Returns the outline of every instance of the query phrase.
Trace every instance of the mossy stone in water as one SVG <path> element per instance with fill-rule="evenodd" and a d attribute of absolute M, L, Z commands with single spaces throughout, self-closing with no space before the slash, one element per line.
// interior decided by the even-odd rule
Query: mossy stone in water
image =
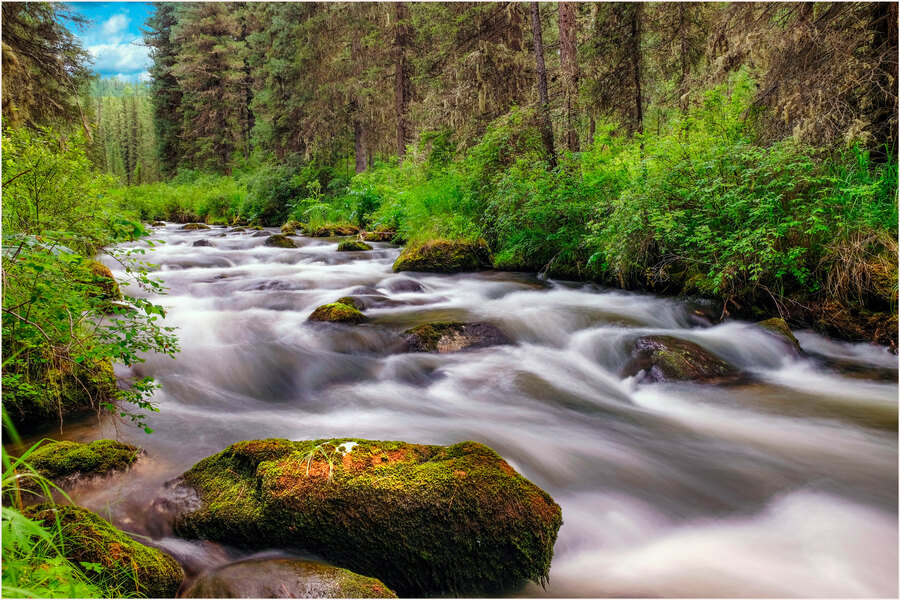
<path fill-rule="evenodd" d="M 36 470 L 47 478 L 54 479 L 69 476 L 102 475 L 129 468 L 134 462 L 141 451 L 137 447 L 112 440 L 106 439 L 85 444 L 69 441 L 55 442 L 42 446 L 30 455 L 28 461 Z"/>
<path fill-rule="evenodd" d="M 389 242 L 397 236 L 396 231 L 381 228 L 377 228 L 373 231 L 368 231 L 363 234 L 363 239 L 367 242 Z"/>
<path fill-rule="evenodd" d="M 352 305 L 348 305 L 340 302 L 336 302 L 317 307 L 307 320 L 312 321 L 342 323 L 360 323 L 366 320 L 365 315 Z"/>
<path fill-rule="evenodd" d="M 635 343 L 630 360 L 623 370 L 623 376 L 634 376 L 644 371 L 644 379 L 656 382 L 675 381 L 691 381 L 711 383 L 726 383 L 740 380 L 740 374 L 736 369 L 721 359 L 694 343 L 671 336 L 659 335 L 639 337 Z"/>
<path fill-rule="evenodd" d="M 347 296 L 349 297 L 342 297 L 337 300 L 336 299 L 336 303 L 344 304 L 344 305 L 352 307 L 360 311 L 364 310 L 366 308 L 366 304 L 361 300 L 353 297 Z"/>
<path fill-rule="evenodd" d="M 101 573 L 86 571 L 87 576 L 115 589 L 118 597 L 174 598 L 185 575 L 178 563 L 169 555 L 157 549 L 138 543 L 94 513 L 81 507 L 41 504 L 26 508 L 23 512 L 29 518 L 44 522 L 47 526 L 54 527 L 57 520 L 61 523 L 65 544 L 65 556 L 77 565 L 81 563 L 99 563 L 102 567 Z"/>
<path fill-rule="evenodd" d="M 471 323 L 459 322 L 438 322 L 424 324 L 410 329 L 404 332 L 408 351 L 448 353 L 470 348 L 477 348 L 511 343 L 509 338 L 505 334 L 492 324 L 480 322 Z"/>
<path fill-rule="evenodd" d="M 207 225 L 202 223 L 189 223 L 184 225 L 179 229 L 186 230 L 207 230 L 211 228 Z"/>
<path fill-rule="evenodd" d="M 401 595 L 490 593 L 509 588 L 525 579 L 543 583 L 549 572 L 553 548 L 562 519 L 560 507 L 546 493 L 513 470 L 502 458 L 481 443 L 465 442 L 449 446 L 430 446 L 398 442 L 346 439 L 295 442 L 271 439 L 235 443 L 217 455 L 205 458 L 184 474 L 180 486 L 197 495 L 174 516 L 176 534 L 250 546 L 303 548 L 339 566 L 377 578 Z"/>
<path fill-rule="evenodd" d="M 798 354 L 803 351 L 797 339 L 794 335 L 791 329 L 785 320 L 781 318 L 775 317 L 757 323 L 757 325 L 779 336 L 791 346 Z"/>
<path fill-rule="evenodd" d="M 291 220 L 281 225 L 281 230 L 282 234 L 287 235 L 295 235 L 299 229 L 300 231 L 305 226 L 300 222 L 295 220 Z"/>
<path fill-rule="evenodd" d="M 281 234 L 275 234 L 267 237 L 263 245 L 268 247 L 287 248 L 296 248 L 297 246 L 294 241 Z"/>
<path fill-rule="evenodd" d="M 151 224 L 151 226 L 156 227 L 162 227 L 166 226 L 166 223 L 161 221 L 153 221 Z"/>
<path fill-rule="evenodd" d="M 213 245 L 210 241 L 205 239 L 201 239 L 194 242 L 193 242 L 192 246 L 195 247 L 212 247 Z"/>
<path fill-rule="evenodd" d="M 419 245 L 410 246 L 403 250 L 393 265 L 394 272 L 407 271 L 414 271 L 448 273 L 476 271 L 491 268 L 492 260 L 491 252 L 483 240 L 473 243 L 442 240 L 436 240 Z"/>
<path fill-rule="evenodd" d="M 337 251 L 363 251 L 372 250 L 372 246 L 362 241 L 356 240 L 343 240 L 338 245 Z"/>
<path fill-rule="evenodd" d="M 396 594 L 375 578 L 365 577 L 344 569 L 311 561 L 281 558 L 248 560 L 226 565 L 202 576 L 187 590 L 184 597 L 193 598 L 397 598 Z"/>

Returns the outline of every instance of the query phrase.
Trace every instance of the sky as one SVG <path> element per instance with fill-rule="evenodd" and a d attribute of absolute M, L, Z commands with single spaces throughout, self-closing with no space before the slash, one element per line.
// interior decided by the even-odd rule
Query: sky
<path fill-rule="evenodd" d="M 150 64 L 149 49 L 142 44 L 142 38 L 139 28 L 143 26 L 147 18 L 154 10 L 150 3 L 136 2 L 70 2 L 69 5 L 76 11 L 91 20 L 90 24 L 81 30 L 73 27 L 73 32 L 81 39 L 83 47 L 93 56 L 93 69 L 103 77 L 118 77 L 124 80 L 135 82 L 149 78 L 148 69 Z"/>

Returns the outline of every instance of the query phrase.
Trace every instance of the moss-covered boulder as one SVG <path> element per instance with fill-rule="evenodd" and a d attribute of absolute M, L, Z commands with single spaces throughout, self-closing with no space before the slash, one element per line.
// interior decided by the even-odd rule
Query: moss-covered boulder
<path fill-rule="evenodd" d="M 230 230 L 231 233 L 242 233 L 247 231 L 245 227 L 237 226 L 239 227 L 235 227 Z"/>
<path fill-rule="evenodd" d="M 308 321 L 338 323 L 349 323 L 353 324 L 363 322 L 367 320 L 366 316 L 358 309 L 354 306 L 338 302 L 318 306 L 308 318 Z"/>
<path fill-rule="evenodd" d="M 122 299 L 122 295 L 118 285 L 110 269 L 105 265 L 98 261 L 90 260 L 87 264 L 88 273 L 83 282 L 88 285 L 87 292 L 89 296 L 107 301 L 117 301 Z"/>
<path fill-rule="evenodd" d="M 84 444 L 71 441 L 53 442 L 40 447 L 29 456 L 28 462 L 42 475 L 53 480 L 72 477 L 100 476 L 128 469 L 134 462 L 142 451 L 137 447 L 112 440 L 104 439 Z"/>
<path fill-rule="evenodd" d="M 396 594 L 375 578 L 362 576 L 347 570 L 317 562 L 293 559 L 267 559 L 247 560 L 226 565 L 202 576 L 188 589 L 184 596 L 190 598 L 397 598 Z"/>
<path fill-rule="evenodd" d="M 495 326 L 489 323 L 479 322 L 468 323 L 464 322 L 436 322 L 420 325 L 405 331 L 404 335 L 407 351 L 416 352 L 428 352 L 449 353 L 465 349 L 485 347 L 512 343 L 510 338 Z"/>
<path fill-rule="evenodd" d="M 313 237 L 325 237 L 344 236 L 355 235 L 359 232 L 359 228 L 352 225 L 345 224 L 341 225 L 329 225 L 314 229 L 306 229 L 306 235 Z"/>
<path fill-rule="evenodd" d="M 787 323 L 784 319 L 776 317 L 765 320 L 757 323 L 758 326 L 780 337 L 792 349 L 798 354 L 803 352 L 799 342 L 795 336 Z"/>
<path fill-rule="evenodd" d="M 162 227 L 166 226 L 166 223 L 161 221 L 153 221 L 152 223 L 151 221 L 151 226 L 156 227 Z"/>
<path fill-rule="evenodd" d="M 169 555 L 157 549 L 138 543 L 94 513 L 81 507 L 43 504 L 27 508 L 23 512 L 28 517 L 54 527 L 57 520 L 61 523 L 65 545 L 65 556 L 77 565 L 84 563 L 93 563 L 101 565 L 101 571 L 86 570 L 87 576 L 115 589 L 119 597 L 174 598 L 183 579 L 183 571 L 177 562 Z"/>
<path fill-rule="evenodd" d="M 298 221 L 294 220 L 290 220 L 281 226 L 281 231 L 283 235 L 293 235 L 297 234 L 298 230 L 303 230 L 304 224 Z"/>
<path fill-rule="evenodd" d="M 183 477 L 181 494 L 196 493 L 175 515 L 175 531 L 182 536 L 217 540 L 245 546 L 276 546 L 305 549 L 337 565 L 380 580 L 401 595 L 490 593 L 529 579 L 541 583 L 547 578 L 557 533 L 562 522 L 561 511 L 549 495 L 517 473 L 502 458 L 481 443 L 465 442 L 446 447 L 354 439 L 302 441 L 270 439 L 237 443 L 195 465 Z"/>
<path fill-rule="evenodd" d="M 360 311 L 364 311 L 367 307 L 365 303 L 360 299 L 349 296 L 339 298 L 336 302 L 348 306 L 352 307 Z"/>
<path fill-rule="evenodd" d="M 642 380 L 654 382 L 679 381 L 692 381 L 710 383 L 723 383 L 737 381 L 741 376 L 738 370 L 713 354 L 692 342 L 671 336 L 660 335 L 638 337 L 634 345 L 630 359 L 623 370 L 623 376 L 631 376 L 642 375 Z"/>
<path fill-rule="evenodd" d="M 402 251 L 392 267 L 395 272 L 406 271 L 415 271 L 449 273 L 477 271 L 491 268 L 492 256 L 488 246 L 482 239 L 475 243 L 440 240 L 436 240 L 419 245 L 409 246 Z"/>
<path fill-rule="evenodd" d="M 372 246 L 362 241 L 358 240 L 342 240 L 338 245 L 337 251 L 363 251 L 372 250 Z"/>
<path fill-rule="evenodd" d="M 263 245 L 268 247 L 285 248 L 296 248 L 297 244 L 292 240 L 285 236 L 280 234 L 275 234 L 267 237 Z"/>
<path fill-rule="evenodd" d="M 30 380 L 24 386 L 17 380 L 4 381 L 3 405 L 12 422 L 21 430 L 56 422 L 73 413 L 89 409 L 98 409 L 104 403 L 114 402 L 118 396 L 118 384 L 111 363 L 108 359 L 96 361 L 85 360 L 80 363 L 65 360 L 54 366 L 50 363 L 34 362 L 30 365 Z"/>
<path fill-rule="evenodd" d="M 209 240 L 205 239 L 201 239 L 201 240 L 194 241 L 192 244 L 193 247 L 212 247 L 213 245 Z"/>
<path fill-rule="evenodd" d="M 379 227 L 372 231 L 367 231 L 363 233 L 363 239 L 367 242 L 389 242 L 394 239 L 397 235 L 396 231 Z"/>
<path fill-rule="evenodd" d="M 202 223 L 198 223 L 194 222 L 195 223 L 188 223 L 182 226 L 180 229 L 185 230 L 205 230 L 212 229 L 207 225 Z"/>

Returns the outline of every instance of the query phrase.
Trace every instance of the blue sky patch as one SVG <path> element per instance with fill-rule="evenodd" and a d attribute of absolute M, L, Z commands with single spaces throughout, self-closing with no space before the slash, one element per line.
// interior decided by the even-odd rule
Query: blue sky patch
<path fill-rule="evenodd" d="M 143 45 L 140 28 L 145 26 L 145 21 L 155 10 L 152 4 L 140 2 L 69 2 L 69 6 L 92 21 L 87 27 L 80 31 L 75 28 L 74 33 L 80 38 L 85 49 L 89 51 L 93 59 L 93 69 L 103 77 L 117 77 L 124 80 L 135 82 L 149 78 L 148 69 L 151 63 L 149 56 L 149 48 Z"/>

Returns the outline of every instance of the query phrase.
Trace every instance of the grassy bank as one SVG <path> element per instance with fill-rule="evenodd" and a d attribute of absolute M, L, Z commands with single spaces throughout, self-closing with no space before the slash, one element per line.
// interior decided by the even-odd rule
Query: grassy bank
<path fill-rule="evenodd" d="M 592 144 L 581 152 L 560 157 L 560 167 L 549 171 L 534 113 L 516 109 L 494 122 L 476 145 L 456 149 L 448 132 L 426 132 L 403 161 L 376 162 L 375 167 L 355 176 L 339 169 L 301 161 L 274 166 L 259 158 L 224 178 L 183 172 L 172 184 L 119 189 L 116 194 L 122 206 L 143 218 L 227 222 L 238 218 L 273 226 L 294 219 L 317 227 L 331 222 L 390 228 L 413 244 L 433 239 L 486 240 L 494 252 L 495 268 L 539 272 L 562 278 L 589 279 L 624 288 L 712 297 L 722 301 L 727 312 L 759 317 L 776 313 L 843 337 L 872 338 L 886 344 L 896 333 L 897 289 L 897 161 L 876 165 L 865 152 L 853 147 L 827 152 L 789 140 L 763 146 L 755 142 L 750 101 L 754 84 L 748 77 L 735 77 L 730 84 L 707 92 L 703 105 L 673 122 L 666 130 L 633 138 L 616 135 L 613 127 L 599 127 Z"/>

